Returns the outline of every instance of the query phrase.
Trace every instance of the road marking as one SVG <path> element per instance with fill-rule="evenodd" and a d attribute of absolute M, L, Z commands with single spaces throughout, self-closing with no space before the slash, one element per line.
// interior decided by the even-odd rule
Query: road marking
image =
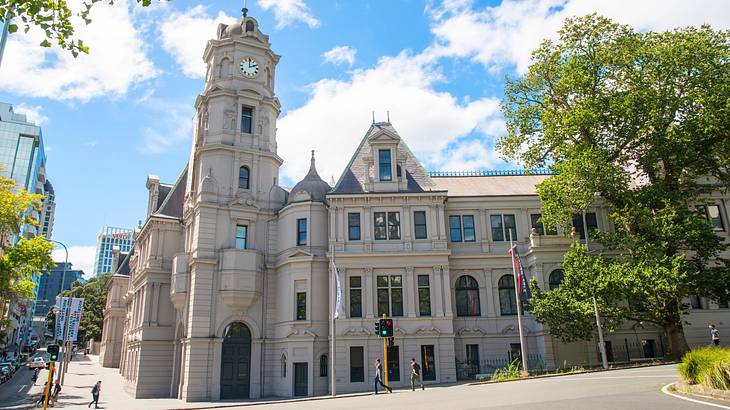
<path fill-rule="evenodd" d="M 692 402 L 720 408 L 725 409 L 730 409 L 730 407 L 719 404 L 707 402 L 682 396 L 682 395 L 675 394 L 668 391 L 669 386 L 673 385 L 675 383 L 670 383 L 663 387 L 661 391 L 666 394 L 680 399 Z"/>
<path fill-rule="evenodd" d="M 676 377 L 676 374 L 671 374 L 669 375 L 647 375 L 625 376 L 613 376 L 591 377 L 582 377 L 562 378 L 561 380 L 577 381 L 586 380 L 594 380 L 617 379 L 624 379 L 647 378 L 672 378 Z"/>
<path fill-rule="evenodd" d="M 19 394 L 27 385 L 22 385 L 22 386 L 18 391 Z"/>

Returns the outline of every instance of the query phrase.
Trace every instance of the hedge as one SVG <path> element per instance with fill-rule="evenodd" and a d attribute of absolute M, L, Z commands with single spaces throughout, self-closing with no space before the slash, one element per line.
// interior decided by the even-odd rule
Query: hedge
<path fill-rule="evenodd" d="M 684 381 L 690 384 L 700 384 L 713 389 L 730 390 L 730 348 L 710 347 L 705 347 L 692 350 L 683 357 L 678 369 Z"/>

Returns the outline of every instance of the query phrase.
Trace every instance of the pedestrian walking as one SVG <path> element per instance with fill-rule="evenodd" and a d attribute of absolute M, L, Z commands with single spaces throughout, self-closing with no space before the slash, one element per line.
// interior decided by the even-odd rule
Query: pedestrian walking
<path fill-rule="evenodd" d="M 98 404 L 101 387 L 101 381 L 97 381 L 97 382 L 94 386 L 91 391 L 93 400 L 92 401 L 88 406 L 90 408 L 92 404 L 94 404 L 96 409 L 100 408 L 99 407 Z"/>
<path fill-rule="evenodd" d="M 710 324 L 709 326 L 711 338 L 712 342 L 714 346 L 719 346 L 720 344 L 720 337 L 719 332 L 714 324 Z"/>
<path fill-rule="evenodd" d="M 380 385 L 385 389 L 392 393 L 392 389 L 388 386 L 383 383 L 382 380 L 382 366 L 380 360 L 381 359 L 376 359 L 376 360 L 374 364 L 375 372 L 374 384 L 375 394 L 378 394 L 378 385 Z"/>
<path fill-rule="evenodd" d="M 36 368 L 37 369 L 34 369 L 32 377 L 33 385 L 35 385 L 37 381 L 39 375 L 40 369 Z"/>
<path fill-rule="evenodd" d="M 412 370 L 410 379 L 412 391 L 416 391 L 415 390 L 416 381 L 421 386 L 422 390 L 426 390 L 424 386 L 421 379 L 421 366 L 417 363 L 415 358 L 411 358 L 411 368 Z"/>

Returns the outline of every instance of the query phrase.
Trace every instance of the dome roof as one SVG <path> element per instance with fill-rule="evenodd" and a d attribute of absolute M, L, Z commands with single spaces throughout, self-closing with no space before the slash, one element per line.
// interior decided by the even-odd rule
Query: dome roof
<path fill-rule="evenodd" d="M 308 174 L 292 188 L 289 194 L 287 204 L 298 202 L 312 201 L 319 202 L 324 202 L 326 193 L 331 189 L 330 185 L 320 178 L 316 170 L 315 165 L 314 151 L 312 151 L 311 164 Z"/>

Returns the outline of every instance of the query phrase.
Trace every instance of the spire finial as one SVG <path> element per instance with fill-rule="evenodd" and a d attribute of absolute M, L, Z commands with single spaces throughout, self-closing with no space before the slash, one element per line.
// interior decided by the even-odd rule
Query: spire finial
<path fill-rule="evenodd" d="M 244 5 L 242 9 L 241 9 L 243 16 L 243 18 L 247 17 L 248 10 L 247 5 L 247 0 L 244 0 Z"/>
<path fill-rule="evenodd" d="M 375 114 L 373 110 L 372 113 L 372 123 L 375 124 Z"/>
<path fill-rule="evenodd" d="M 389 110 L 387 112 L 387 122 L 390 123 Z"/>
<path fill-rule="evenodd" d="M 315 160 L 315 150 L 311 150 L 311 158 L 312 164 Z"/>

